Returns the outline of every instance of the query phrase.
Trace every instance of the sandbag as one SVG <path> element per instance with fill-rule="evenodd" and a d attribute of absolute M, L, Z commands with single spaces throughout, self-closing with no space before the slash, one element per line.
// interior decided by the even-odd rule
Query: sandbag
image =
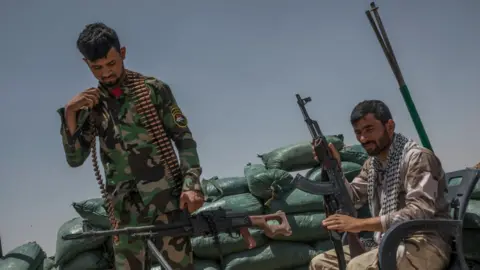
<path fill-rule="evenodd" d="M 214 201 L 219 199 L 225 196 L 238 194 L 245 193 L 249 192 L 247 181 L 245 177 L 234 177 L 220 178 L 216 176 L 209 179 L 202 179 L 201 184 L 202 188 L 206 201 Z"/>
<path fill-rule="evenodd" d="M 248 183 L 248 188 L 251 194 L 262 199 L 270 199 L 274 193 L 281 193 L 292 189 L 293 187 L 292 183 L 293 177 L 289 172 L 279 169 L 271 169 L 261 172 L 249 178 Z"/>
<path fill-rule="evenodd" d="M 64 223 L 59 229 L 57 235 L 56 248 L 55 261 L 56 265 L 64 265 L 81 253 L 88 251 L 97 249 L 101 247 L 106 242 L 108 238 L 103 236 L 90 237 L 87 239 L 63 240 L 62 236 L 73 233 L 78 233 L 95 230 L 100 230 L 89 223 L 89 222 L 79 217 L 70 220 Z"/>
<path fill-rule="evenodd" d="M 0 269 L 5 270 L 33 270 L 42 269 L 44 259 L 46 258 L 46 254 L 42 248 L 35 242 L 29 242 L 17 247 L 6 254 L 0 260 Z"/>
<path fill-rule="evenodd" d="M 213 236 L 199 236 L 191 238 L 191 242 L 194 254 L 198 257 L 204 259 L 219 259 L 220 255 L 216 246 Z M 243 251 L 249 249 L 244 239 L 239 235 L 235 235 L 231 236 L 227 233 L 219 233 L 219 239 L 221 251 L 223 256 L 233 253 Z M 259 247 L 265 245 L 268 239 L 261 230 L 250 228 L 249 231 L 251 235 L 256 242 L 256 247 Z"/>
<path fill-rule="evenodd" d="M 198 258 L 194 258 L 194 269 L 197 270 L 221 270 L 220 266 L 214 261 L 197 259 Z M 150 269 L 152 270 L 163 270 L 163 268 L 159 265 L 160 266 L 155 266 Z"/>
<path fill-rule="evenodd" d="M 347 161 L 342 161 L 341 164 L 342 171 L 345 176 L 346 179 L 350 182 L 360 173 L 362 166 L 356 163 L 351 162 Z M 305 175 L 305 177 L 312 181 L 316 182 L 321 181 L 321 174 L 322 170 L 321 167 L 317 167 L 310 169 Z"/>
<path fill-rule="evenodd" d="M 194 258 L 194 269 L 197 270 L 221 270 L 221 269 L 217 262 L 209 260 L 200 260 L 196 258 Z"/>
<path fill-rule="evenodd" d="M 225 257 L 226 266 L 225 270 L 271 270 L 292 268 L 308 264 L 315 254 L 315 252 L 311 246 L 303 243 L 296 243 L 280 241 L 271 241 L 268 245 L 237 253 L 231 254 Z"/>
<path fill-rule="evenodd" d="M 306 242 L 318 240 L 323 239 L 323 240 L 328 239 L 328 231 L 322 226 L 322 222 L 325 218 L 325 213 L 317 212 L 306 212 L 308 213 L 293 214 L 287 215 L 287 219 L 290 225 L 293 233 L 289 236 L 277 235 L 271 239 L 278 240 L 289 241 Z M 280 224 L 276 221 L 273 220 L 268 222 L 270 224 Z"/>
<path fill-rule="evenodd" d="M 263 211 L 261 202 L 255 197 L 249 193 L 240 194 L 227 196 L 214 202 L 205 202 L 203 206 L 194 213 L 198 213 L 207 210 L 213 210 L 221 208 L 235 212 L 243 212 L 247 213 L 251 215 L 257 215 L 262 214 Z"/>
<path fill-rule="evenodd" d="M 320 241 L 316 241 L 312 246 L 315 251 L 316 255 L 321 254 L 334 248 L 333 244 L 331 240 L 318 240 Z"/>
<path fill-rule="evenodd" d="M 308 212 L 324 212 L 323 200 L 323 196 L 311 194 L 295 188 L 289 192 L 280 195 L 266 204 L 266 211 L 269 213 L 274 213 L 281 210 L 288 214 Z"/>
<path fill-rule="evenodd" d="M 77 256 L 65 264 L 59 266 L 58 270 L 73 270 L 96 269 L 101 270 L 105 269 L 109 269 L 113 267 L 113 262 L 109 262 L 108 258 L 108 254 L 106 254 L 101 250 L 92 250 L 94 251 L 89 251 L 78 254 Z"/>
<path fill-rule="evenodd" d="M 48 257 L 43 260 L 43 268 L 40 269 L 47 270 L 51 270 L 55 269 L 55 262 L 54 257 Z"/>
<path fill-rule="evenodd" d="M 95 198 L 89 199 L 83 201 L 77 202 L 72 203 L 72 205 L 75 210 L 79 215 L 81 217 L 86 220 L 94 226 L 105 229 L 110 229 L 111 227 L 106 209 L 104 205 L 104 200 L 101 198 Z"/>
<path fill-rule="evenodd" d="M 244 175 L 247 181 L 247 183 L 253 180 L 252 179 L 252 178 L 257 175 L 266 171 L 267 171 L 265 165 L 261 164 L 257 164 L 247 163 L 244 168 Z"/>
<path fill-rule="evenodd" d="M 275 149 L 267 153 L 257 155 L 259 156 L 267 168 L 270 169 L 276 168 L 291 172 L 309 169 L 318 165 L 318 162 L 314 159 L 312 149 L 311 141 L 306 141 Z M 344 139 L 342 134 L 338 135 L 326 136 L 327 142 L 334 144 L 335 148 L 340 151 L 344 146 Z"/>
<path fill-rule="evenodd" d="M 339 152 L 341 160 L 344 161 L 353 162 L 360 165 L 363 165 L 364 163 L 368 158 L 368 154 L 365 150 L 361 144 L 355 144 L 357 145 L 346 146 L 342 148 Z"/>

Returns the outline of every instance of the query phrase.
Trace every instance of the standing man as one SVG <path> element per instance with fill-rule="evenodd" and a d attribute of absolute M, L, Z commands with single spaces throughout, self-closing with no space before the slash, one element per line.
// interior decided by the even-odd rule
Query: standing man
<path fill-rule="evenodd" d="M 324 220 L 322 225 L 331 230 L 356 233 L 363 231 L 369 231 L 374 232 L 376 244 L 380 243 L 381 235 L 394 224 L 404 221 L 416 219 L 450 219 L 449 208 L 445 195 L 447 188 L 441 163 L 432 152 L 400 134 L 395 132 L 395 123 L 388 108 L 382 101 L 374 100 L 360 102 L 351 112 L 351 122 L 357 139 L 363 146 L 370 157 L 365 162 L 359 175 L 350 183 L 345 180 L 346 185 L 353 202 L 357 209 L 366 203 L 369 205 L 373 218 L 361 219 L 335 213 Z M 406 240 L 399 248 L 397 254 L 397 266 L 391 269 L 412 270 L 416 269 L 443 270 L 448 266 L 450 254 L 449 240 L 434 232 L 418 232 Z M 348 270 L 369 270 L 378 269 L 378 246 L 352 259 L 349 256 L 348 246 L 344 246 Z M 314 270 L 338 269 L 337 258 L 335 251 L 331 250 L 312 258 L 309 269 Z M 340 162 L 340 155 L 331 144 L 329 147 L 336 159 Z"/>
<path fill-rule="evenodd" d="M 111 199 L 116 228 L 172 222 L 175 214 L 187 207 L 190 213 L 201 207 L 204 202 L 199 180 L 202 170 L 200 166 L 195 142 L 184 115 L 179 107 L 169 86 L 160 80 L 125 69 L 124 64 L 126 49 L 121 46 L 116 32 L 102 23 L 94 23 L 86 26 L 78 37 L 77 46 L 91 72 L 99 82 L 97 88 L 90 88 L 76 95 L 62 108 L 58 110 L 62 120 L 61 133 L 67 161 L 71 167 L 79 167 L 85 162 L 95 144 L 95 133 L 99 136 L 101 160 L 105 171 L 107 196 Z M 143 241 L 122 234 L 114 241 L 115 263 L 116 270 L 142 270 L 145 263 L 145 247 Z M 156 240 L 156 245 L 160 252 L 174 269 L 184 269 L 193 270 L 192 248 L 188 237 L 164 237 Z M 163 153 L 161 147 L 171 144 L 171 140 L 175 143 L 180 159 L 181 178 L 176 181 L 172 179 L 171 163 L 179 161 L 165 158 L 170 157 L 175 153 Z M 159 142 L 152 133 L 159 130 L 167 139 Z M 148 108 L 155 111 L 149 115 Z M 149 118 L 154 120 L 145 122 Z"/>

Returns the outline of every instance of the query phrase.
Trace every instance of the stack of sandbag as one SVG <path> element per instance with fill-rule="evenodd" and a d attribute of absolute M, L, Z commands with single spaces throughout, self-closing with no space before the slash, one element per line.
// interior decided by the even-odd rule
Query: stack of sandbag
<path fill-rule="evenodd" d="M 256 243 L 256 248 L 249 249 L 244 239 L 237 234 L 222 233 L 218 235 L 219 244 L 210 236 L 199 236 L 191 239 L 196 269 L 248 269 L 252 270 L 285 269 L 308 269 L 308 265 L 314 256 L 333 247 L 329 240 L 327 231 L 320 225 L 325 216 L 323 205 L 323 196 L 309 194 L 295 188 L 291 183 L 293 179 L 292 172 L 309 169 L 305 176 L 312 181 L 319 181 L 320 171 L 311 151 L 311 146 L 308 142 L 277 149 L 269 153 L 258 155 L 263 159 L 263 164 L 256 164 L 248 163 L 244 168 L 244 175 L 236 177 L 214 177 L 202 180 L 202 187 L 206 200 L 205 204 L 195 213 L 222 208 L 234 212 L 255 215 L 273 213 L 280 210 L 286 213 L 293 232 L 291 236 L 278 236 L 271 238 L 267 237 L 262 230 L 250 227 L 249 231 Z M 343 135 L 327 136 L 328 141 L 333 143 L 342 155 L 342 167 L 350 180 L 358 173 L 367 155 L 354 146 L 347 147 L 343 144 Z M 74 207 L 81 217 L 97 227 L 109 227 L 107 215 L 101 199 L 92 199 L 81 202 L 74 203 Z"/>
<path fill-rule="evenodd" d="M 46 258 L 46 254 L 42 248 L 35 242 L 29 242 L 17 247 L 4 255 L 4 256 L 0 258 L 0 270 L 32 270 L 43 269 L 44 261 Z"/>
<path fill-rule="evenodd" d="M 54 264 L 52 269 L 65 270 L 96 269 L 108 269 L 112 267 L 112 254 L 111 238 L 103 236 L 90 237 L 85 239 L 65 240 L 61 238 L 68 234 L 102 230 L 103 228 L 94 225 L 87 220 L 80 217 L 75 217 L 61 225 L 57 233 L 56 252 L 54 258 Z"/>

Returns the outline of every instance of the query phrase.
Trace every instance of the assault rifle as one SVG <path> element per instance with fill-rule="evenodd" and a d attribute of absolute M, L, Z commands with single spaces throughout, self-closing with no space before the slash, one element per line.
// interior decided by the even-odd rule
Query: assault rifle
<path fill-rule="evenodd" d="M 312 100 L 311 97 L 301 98 L 300 94 L 296 94 L 297 102 L 299 106 L 314 142 L 319 142 L 318 146 L 315 146 L 314 151 L 321 165 L 321 178 L 320 182 L 314 182 L 306 178 L 298 173 L 293 180 L 294 185 L 299 189 L 310 194 L 323 195 L 324 199 L 324 205 L 326 216 L 338 213 L 355 217 L 357 216 L 357 212 L 347 190 L 345 185 L 343 173 L 340 165 L 334 157 L 328 147 L 328 143 L 321 131 L 317 121 L 311 119 L 308 114 L 305 105 Z M 330 240 L 333 242 L 337 257 L 340 270 L 346 270 L 346 263 L 343 249 L 342 238 L 339 232 L 335 231 L 329 231 Z M 352 258 L 364 252 L 364 248 L 360 241 L 357 234 L 347 233 L 347 237 L 349 244 L 351 256 Z"/>
<path fill-rule="evenodd" d="M 221 255 L 218 236 L 218 232 L 226 232 L 230 234 L 237 231 L 244 239 L 249 249 L 253 248 L 257 245 L 255 241 L 248 231 L 248 227 L 257 227 L 263 230 L 268 237 L 273 237 L 277 235 L 290 236 L 292 231 L 284 212 L 278 210 L 275 214 L 261 215 L 248 215 L 245 213 L 234 213 L 220 208 L 213 210 L 207 210 L 196 214 L 190 215 L 187 210 L 179 213 L 178 217 L 174 217 L 174 222 L 170 224 L 152 225 L 122 228 L 122 229 L 99 231 L 91 231 L 66 235 L 62 237 L 65 240 L 70 240 L 83 238 L 127 234 L 133 237 L 141 237 L 145 242 L 147 248 L 162 266 L 165 270 L 172 270 L 172 268 L 155 246 L 152 238 L 156 237 L 169 236 L 177 237 L 182 236 L 213 236 L 217 247 Z M 149 251 L 145 262 L 145 269 L 150 269 Z M 272 225 L 266 223 L 272 220 L 278 221 L 279 225 Z"/>

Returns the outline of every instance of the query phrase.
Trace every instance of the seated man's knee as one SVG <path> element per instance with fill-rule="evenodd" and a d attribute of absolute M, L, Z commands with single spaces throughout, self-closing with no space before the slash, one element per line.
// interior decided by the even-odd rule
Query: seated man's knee
<path fill-rule="evenodd" d="M 334 270 L 338 269 L 338 264 L 336 260 L 336 258 L 330 258 L 330 256 L 325 252 L 314 257 L 310 262 L 309 266 L 309 270 Z"/>
<path fill-rule="evenodd" d="M 347 265 L 346 270 L 363 270 L 378 269 L 378 249 L 374 249 L 374 250 L 369 251 L 355 257 L 351 259 L 349 263 Z"/>

